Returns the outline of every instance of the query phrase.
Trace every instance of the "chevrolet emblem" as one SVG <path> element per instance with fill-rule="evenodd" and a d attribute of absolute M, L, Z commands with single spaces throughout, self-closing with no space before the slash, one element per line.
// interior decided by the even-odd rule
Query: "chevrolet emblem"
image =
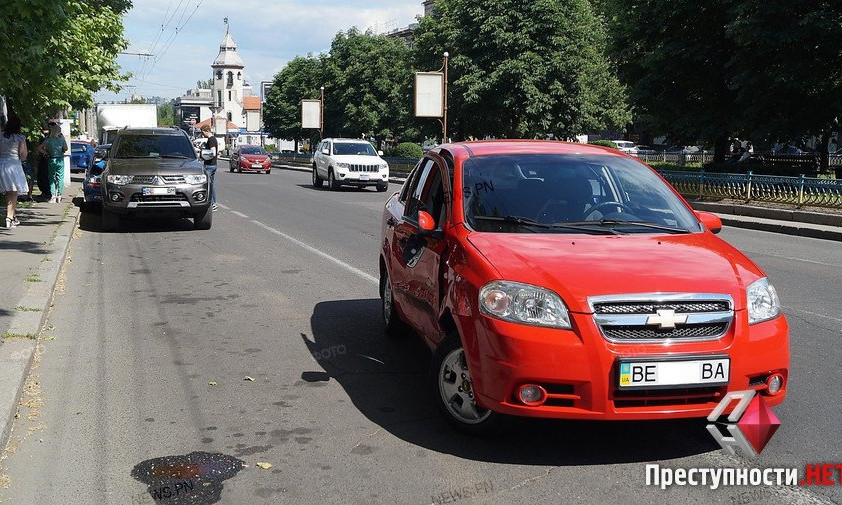
<path fill-rule="evenodd" d="M 677 324 L 684 324 L 687 320 L 687 315 L 683 314 L 677 315 L 673 309 L 658 309 L 656 314 L 649 315 L 646 321 L 646 325 L 657 325 L 661 329 L 674 329 Z"/>

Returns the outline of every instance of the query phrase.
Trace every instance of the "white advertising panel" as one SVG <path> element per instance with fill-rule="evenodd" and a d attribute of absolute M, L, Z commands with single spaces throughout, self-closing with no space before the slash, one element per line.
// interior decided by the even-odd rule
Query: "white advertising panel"
<path fill-rule="evenodd" d="M 321 107 L 320 100 L 302 100 L 301 105 L 301 123 L 303 129 L 321 129 Z"/>
<path fill-rule="evenodd" d="M 419 72 L 415 74 L 415 113 L 416 117 L 430 117 L 441 118 L 444 114 L 443 94 L 444 86 L 444 77 L 443 73 L 437 72 Z"/>

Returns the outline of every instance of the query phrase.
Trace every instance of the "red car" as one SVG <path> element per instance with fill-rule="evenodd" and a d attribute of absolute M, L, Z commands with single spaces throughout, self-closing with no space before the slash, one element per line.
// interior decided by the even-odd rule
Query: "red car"
<path fill-rule="evenodd" d="M 789 330 L 775 290 L 759 266 L 715 235 L 722 227 L 717 215 L 693 211 L 683 198 L 654 171 L 637 159 L 611 149 L 574 143 L 511 140 L 446 144 L 430 150 L 411 173 L 401 191 L 387 201 L 383 217 L 380 257 L 380 290 L 383 320 L 388 334 L 397 335 L 413 329 L 434 352 L 429 376 L 436 402 L 447 419 L 464 431 L 482 432 L 497 424 L 505 415 L 596 420 L 643 420 L 708 416 L 727 391 L 756 390 L 772 406 L 785 399 L 789 364 Z"/>
<path fill-rule="evenodd" d="M 230 158 L 230 172 L 265 172 L 267 175 L 271 173 L 272 162 L 267 152 L 260 146 L 243 145 L 234 149 Z"/>

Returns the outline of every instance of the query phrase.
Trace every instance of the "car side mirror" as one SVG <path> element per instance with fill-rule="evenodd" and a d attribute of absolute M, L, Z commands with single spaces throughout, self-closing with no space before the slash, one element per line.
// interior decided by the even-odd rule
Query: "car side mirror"
<path fill-rule="evenodd" d="M 418 215 L 419 233 L 424 234 L 428 234 L 435 230 L 435 222 L 432 216 L 428 212 L 423 210 L 419 210 Z"/>
<path fill-rule="evenodd" d="M 697 211 L 696 214 L 700 222 L 709 230 L 713 233 L 717 234 L 721 231 L 722 227 L 722 223 L 720 218 L 716 215 L 712 213 L 706 212 Z"/>

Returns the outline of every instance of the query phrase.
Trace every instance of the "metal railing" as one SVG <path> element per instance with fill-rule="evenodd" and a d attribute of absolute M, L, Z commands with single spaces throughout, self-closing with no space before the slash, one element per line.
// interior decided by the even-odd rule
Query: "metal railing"
<path fill-rule="evenodd" d="M 752 201 L 789 204 L 801 207 L 806 205 L 823 207 L 842 208 L 842 180 L 821 178 L 756 175 L 751 172 L 744 174 L 722 173 L 707 173 L 702 170 L 697 172 L 679 171 L 658 171 L 678 191 L 686 197 L 699 198 L 709 197 L 733 199 L 748 202 Z"/>
<path fill-rule="evenodd" d="M 688 153 L 676 152 L 654 152 L 638 153 L 633 155 L 645 162 L 662 162 L 675 163 L 681 165 L 689 163 L 700 163 L 704 164 L 713 162 L 714 156 L 713 152 L 706 151 L 704 152 Z M 786 158 L 790 160 L 799 161 L 817 160 L 817 154 L 811 153 L 807 153 L 800 155 L 774 155 L 770 153 L 756 153 L 753 158 L 758 159 L 763 156 Z M 828 156 L 829 166 L 842 166 L 842 154 L 831 154 Z"/>

